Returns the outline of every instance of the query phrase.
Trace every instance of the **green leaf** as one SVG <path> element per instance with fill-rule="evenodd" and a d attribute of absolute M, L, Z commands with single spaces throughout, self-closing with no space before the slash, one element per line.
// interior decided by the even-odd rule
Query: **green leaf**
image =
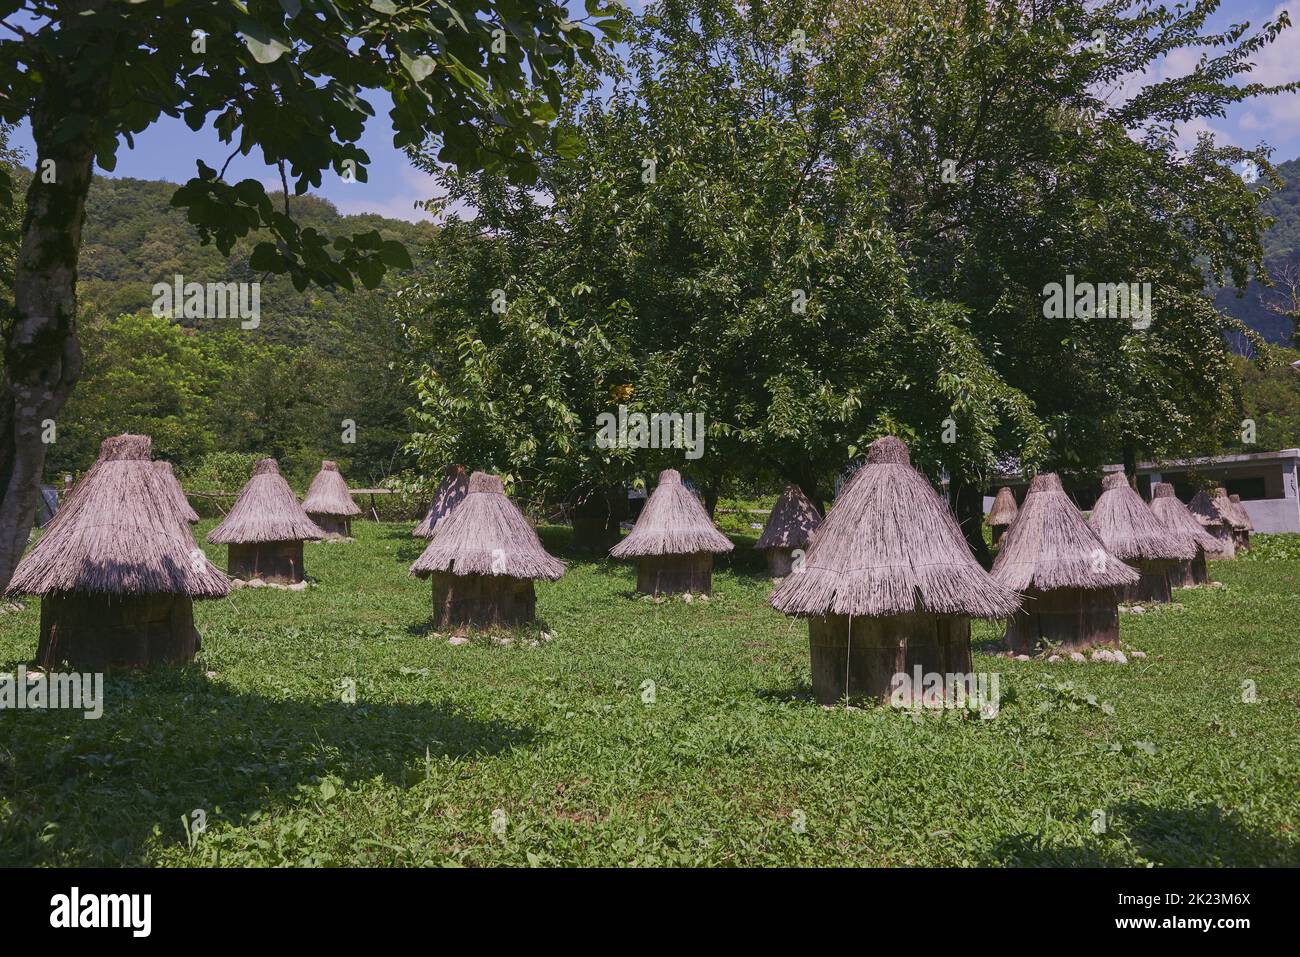
<path fill-rule="evenodd" d="M 259 22 L 250 18 L 240 17 L 239 28 L 245 43 L 257 63 L 268 64 L 276 62 L 282 55 L 290 50 L 289 45 L 273 35 Z"/>

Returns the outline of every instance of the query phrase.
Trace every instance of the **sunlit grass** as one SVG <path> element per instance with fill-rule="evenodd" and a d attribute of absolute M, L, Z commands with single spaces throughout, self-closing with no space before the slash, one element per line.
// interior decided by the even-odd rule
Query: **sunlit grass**
<path fill-rule="evenodd" d="M 654 603 L 634 598 L 632 566 L 575 559 L 563 580 L 538 585 L 538 610 L 551 641 L 453 645 L 427 629 L 429 587 L 406 574 L 420 547 L 402 526 L 356 523 L 357 543 L 307 546 L 307 572 L 318 584 L 305 593 L 246 589 L 196 608 L 205 647 L 196 666 L 180 671 L 109 677 L 104 718 L 90 722 L 73 713 L 0 712 L 0 864 L 588 864 L 969 865 L 982 864 L 1300 864 L 1300 559 L 1215 563 L 1223 588 L 1178 592 L 1176 607 L 1123 617 L 1123 641 L 1149 655 L 1127 665 L 1020 662 L 977 652 L 976 669 L 1001 672 L 1002 709 L 996 720 L 819 707 L 810 700 L 806 628 L 767 607 L 769 587 L 748 537 L 717 573 L 712 601 Z M 11 671 L 35 654 L 39 609 L 34 601 L 22 612 L 0 614 L 0 670 Z M 190 845 L 181 820 L 202 810 L 208 827 Z M 547 544 L 566 558 L 567 529 L 543 529 Z M 999 629 L 978 625 L 977 650 Z"/>

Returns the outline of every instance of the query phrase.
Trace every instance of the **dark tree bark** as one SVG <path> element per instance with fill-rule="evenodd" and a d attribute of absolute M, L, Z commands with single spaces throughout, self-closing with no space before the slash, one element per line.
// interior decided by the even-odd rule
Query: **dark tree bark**
<path fill-rule="evenodd" d="M 1131 436 L 1125 435 L 1122 441 L 1122 447 L 1123 465 L 1126 478 L 1130 486 L 1136 487 L 1136 446 Z"/>
<path fill-rule="evenodd" d="M 703 502 L 705 509 L 711 520 L 714 519 L 717 503 L 720 491 L 720 481 L 712 479 L 705 484 L 703 491 Z"/>
<path fill-rule="evenodd" d="M 793 471 L 793 483 L 798 485 L 805 496 L 817 509 L 820 515 L 825 516 L 826 512 L 824 492 L 820 485 L 817 473 L 810 465 L 804 463 Z"/>
<path fill-rule="evenodd" d="M 75 63 L 48 63 L 45 77 L 50 93 L 30 118 L 38 157 L 26 198 L 26 208 L 14 282 L 15 318 L 5 337 L 5 367 L 0 389 L 0 589 L 8 584 L 31 533 L 47 449 L 43 436 L 46 420 L 55 420 L 80 376 L 82 360 L 76 334 L 76 282 L 86 197 L 92 174 L 96 118 L 104 113 L 110 82 L 106 76 L 76 85 L 69 75 Z M 71 136 L 59 123 L 72 113 L 86 116 L 88 122 Z"/>
<path fill-rule="evenodd" d="M 954 472 L 950 478 L 949 489 L 949 499 L 954 514 L 975 557 L 985 569 L 991 569 L 993 560 L 983 535 L 984 512 L 983 507 L 983 490 L 981 486 L 970 483 L 967 479 Z"/>

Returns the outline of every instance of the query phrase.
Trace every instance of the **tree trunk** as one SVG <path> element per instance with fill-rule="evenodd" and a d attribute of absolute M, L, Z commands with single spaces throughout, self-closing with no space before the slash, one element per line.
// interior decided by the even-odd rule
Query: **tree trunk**
<path fill-rule="evenodd" d="M 6 336 L 4 377 L 0 384 L 0 588 L 7 586 L 30 536 L 46 454 L 47 420 L 54 423 L 81 372 L 81 355 L 76 336 L 76 280 L 86 197 L 92 174 L 96 118 L 104 114 L 110 78 L 97 76 L 87 87 L 71 85 L 67 70 L 76 63 L 50 64 L 45 77 L 49 90 L 43 103 L 32 115 L 32 131 L 38 152 L 34 173 L 27 192 L 21 245 L 17 260 L 14 285 L 15 318 Z M 72 137 L 58 128 L 62 121 L 77 114 L 90 120 Z"/>
<path fill-rule="evenodd" d="M 1132 437 L 1126 434 L 1123 438 L 1122 445 L 1123 466 L 1126 479 L 1131 487 L 1136 488 L 1136 464 L 1137 458 L 1135 442 Z"/>
<path fill-rule="evenodd" d="M 819 514 L 824 517 L 826 513 L 824 493 L 819 485 L 817 474 L 813 468 L 805 464 L 797 468 L 794 472 L 794 484 L 797 484 L 805 496 L 816 508 Z"/>
<path fill-rule="evenodd" d="M 975 557 L 986 570 L 992 568 L 992 557 L 983 535 L 984 514 L 983 505 L 983 489 L 979 486 L 971 484 L 964 478 L 953 472 L 949 484 L 949 497 L 952 510 Z"/>
<path fill-rule="evenodd" d="M 720 487 L 720 481 L 712 479 L 706 483 L 703 492 L 703 501 L 704 507 L 711 520 L 714 519 L 717 502 L 719 497 Z"/>

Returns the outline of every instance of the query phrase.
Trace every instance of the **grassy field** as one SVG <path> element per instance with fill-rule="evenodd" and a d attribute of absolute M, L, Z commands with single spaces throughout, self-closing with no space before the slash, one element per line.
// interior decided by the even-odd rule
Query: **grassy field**
<path fill-rule="evenodd" d="M 770 585 L 744 536 L 707 602 L 638 600 L 630 565 L 575 560 L 563 580 L 537 589 L 545 629 L 506 646 L 483 638 L 456 647 L 427 629 L 428 587 L 405 572 L 420 549 L 405 526 L 358 523 L 358 543 L 308 546 L 307 570 L 318 584 L 305 593 L 245 589 L 195 608 L 205 647 L 196 666 L 171 672 L 110 676 L 101 720 L 66 712 L 0 711 L 0 864 L 113 865 L 1227 865 L 1300 864 L 1300 560 L 1291 540 L 1262 541 L 1257 558 L 1211 566 L 1224 587 L 1180 592 L 1174 606 L 1122 619 L 1125 645 L 1149 655 L 1128 664 L 1019 662 L 991 654 L 996 626 L 976 625 L 976 670 L 1001 672 L 1002 706 L 997 718 L 819 707 L 810 700 L 806 627 L 766 607 Z M 32 660 L 38 631 L 38 602 L 0 616 L 0 672 Z M 548 546 L 566 558 L 567 529 L 543 529 Z M 199 810 L 207 830 L 190 838 L 182 821 Z M 1247 680 L 1257 687 L 1257 701 L 1242 701 Z M 349 681 L 356 682 L 356 703 L 342 701 Z"/>

